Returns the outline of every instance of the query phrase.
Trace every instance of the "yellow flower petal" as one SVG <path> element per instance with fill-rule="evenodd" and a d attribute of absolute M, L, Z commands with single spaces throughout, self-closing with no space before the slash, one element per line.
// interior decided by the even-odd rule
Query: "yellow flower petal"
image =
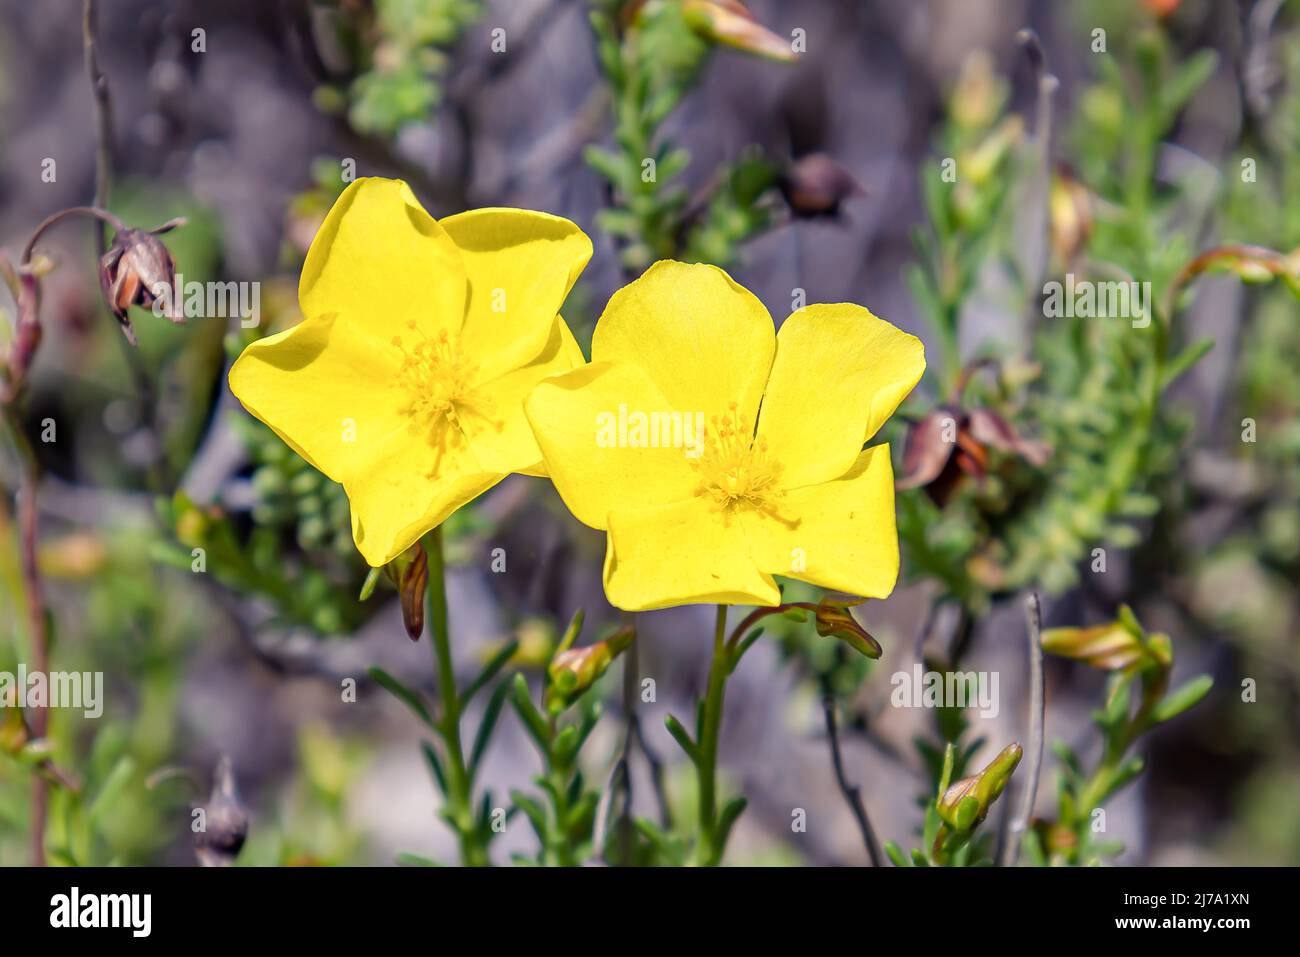
<path fill-rule="evenodd" d="M 542 455 L 524 412 L 523 401 L 537 384 L 550 376 L 563 373 L 583 364 L 582 353 L 563 318 L 557 315 L 552 318 L 550 337 L 540 354 L 529 363 L 479 387 L 479 391 L 489 398 L 490 410 L 487 416 L 470 415 L 462 420 L 464 430 L 470 439 L 475 458 L 488 470 L 543 475 Z"/>
<path fill-rule="evenodd" d="M 643 507 L 681 500 L 691 497 L 696 483 L 685 447 L 665 447 L 662 431 L 649 429 L 652 414 L 671 414 L 671 404 L 639 368 L 629 364 L 593 363 L 541 382 L 525 400 L 524 406 L 553 482 L 568 507 L 579 520 L 597 529 L 607 528 L 609 512 L 616 508 Z M 648 423 L 642 428 L 640 416 Z"/>
<path fill-rule="evenodd" d="M 874 435 L 921 378 L 925 365 L 922 341 L 873 316 L 866 308 L 851 304 L 810 305 L 790 315 L 777 336 L 777 352 L 763 402 L 758 431 L 783 466 L 782 483 L 787 489 L 829 480 L 843 475 L 855 462 L 865 441 Z"/>
<path fill-rule="evenodd" d="M 454 242 L 420 204 L 404 181 L 364 177 L 352 183 L 336 202 L 311 244 L 299 282 L 300 309 L 308 317 L 332 311 L 385 343 L 406 331 L 407 322 L 414 321 L 425 335 L 434 337 L 441 331 L 458 332 L 464 316 L 467 283 L 464 265 Z"/>
<path fill-rule="evenodd" d="M 670 404 L 669 408 L 684 413 L 703 412 L 707 418 L 727 413 L 730 403 L 736 402 L 742 426 L 752 428 L 776 347 L 773 319 L 760 301 L 717 267 L 662 261 L 651 266 L 642 276 L 613 295 L 597 325 L 592 342 L 592 362 L 630 363 L 644 370 Z"/>
<path fill-rule="evenodd" d="M 791 491 L 781 497 L 776 516 L 751 511 L 744 514 L 744 527 L 749 536 L 758 566 L 767 573 L 799 579 L 825 588 L 873 598 L 885 598 L 894 588 L 899 570 L 899 549 L 895 518 L 893 475 L 888 446 L 881 444 L 862 452 L 846 475 L 836 480 Z"/>
<path fill-rule="evenodd" d="M 358 471 L 343 483 L 351 505 L 353 535 L 359 551 L 370 565 L 376 568 L 392 560 L 461 507 L 503 479 L 505 473 L 483 470 L 466 444 L 438 451 L 428 443 L 404 430 L 372 443 L 358 440 L 358 453 L 378 466 Z"/>
<path fill-rule="evenodd" d="M 469 300 L 461 338 L 464 349 L 476 357 L 484 381 L 529 363 L 545 349 L 551 336 L 553 320 L 592 254 L 592 242 L 575 224 L 566 219 L 534 211 L 506 208 L 476 209 L 443 219 L 440 224 L 458 247 L 469 281 Z"/>
<path fill-rule="evenodd" d="M 611 511 L 603 582 L 608 600 L 617 607 L 629 611 L 641 611 L 692 603 L 748 604 L 769 606 L 779 604 L 780 592 L 771 577 L 758 571 L 742 523 L 734 516 L 728 521 L 699 497 L 644 509 Z"/>
<path fill-rule="evenodd" d="M 250 344 L 233 364 L 228 377 L 231 390 L 248 411 L 269 426 L 300 455 L 332 479 L 342 483 L 354 475 L 382 466 L 373 453 L 390 434 L 405 430 L 405 420 L 399 413 L 403 396 L 395 386 L 399 355 L 363 333 L 360 326 L 331 313 L 308 318 L 290 329 Z"/>

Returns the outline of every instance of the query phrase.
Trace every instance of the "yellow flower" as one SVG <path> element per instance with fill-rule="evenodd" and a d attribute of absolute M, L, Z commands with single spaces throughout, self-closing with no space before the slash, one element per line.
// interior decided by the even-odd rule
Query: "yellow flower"
<path fill-rule="evenodd" d="M 594 332 L 591 364 L 540 383 L 524 403 L 553 481 L 574 516 L 593 528 L 609 530 L 603 580 L 610 603 L 630 611 L 699 602 L 772 605 L 780 603 L 774 573 L 866 597 L 885 597 L 895 585 L 899 564 L 892 470 L 887 445 L 862 448 L 919 380 L 925 368 L 922 343 L 853 304 L 812 305 L 791 314 L 776 335 L 770 314 L 754 296 L 716 267 L 664 261 L 612 297 Z"/>
<path fill-rule="evenodd" d="M 572 222 L 542 213 L 513 209 L 478 209 L 435 222 L 401 180 L 358 179 L 340 196 L 311 244 L 300 280 L 299 296 L 304 322 L 250 345 L 232 366 L 229 386 L 245 407 L 319 470 L 344 486 L 351 504 L 353 533 L 358 549 L 373 567 L 387 563 L 456 510 L 514 471 L 542 475 L 541 455 L 522 411 L 522 399 L 541 378 L 582 365 L 583 356 L 558 310 L 592 254 L 591 241 Z"/>

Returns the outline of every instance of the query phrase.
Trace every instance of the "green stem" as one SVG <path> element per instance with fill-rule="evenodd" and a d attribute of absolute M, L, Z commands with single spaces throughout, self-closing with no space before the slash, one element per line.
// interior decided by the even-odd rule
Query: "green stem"
<path fill-rule="evenodd" d="M 424 544 L 428 560 L 428 616 L 442 706 L 439 721 L 439 730 L 447 752 L 448 778 L 448 797 L 452 822 L 460 840 L 462 861 L 466 866 L 487 866 L 489 862 L 486 850 L 475 824 L 470 778 L 465 762 L 460 733 L 461 704 L 452 663 L 445 584 L 445 569 L 441 528 L 437 527 L 425 537 Z"/>
<path fill-rule="evenodd" d="M 571 767 L 562 766 L 557 760 L 554 745 L 557 728 L 556 720 L 552 718 L 550 722 L 551 733 L 547 759 L 547 771 L 555 820 L 546 864 L 563 867 L 572 867 L 578 864 L 570 839 L 567 826 L 571 810 L 567 797 L 571 780 Z"/>
<path fill-rule="evenodd" d="M 697 851 L 697 863 L 703 866 L 715 866 L 720 863 L 724 848 L 720 846 L 717 825 L 716 769 L 726 679 L 730 669 L 730 661 L 725 639 L 727 606 L 719 604 L 717 608 L 713 653 L 709 674 L 699 742 L 700 758 L 697 768 L 699 783 L 699 841 Z"/>

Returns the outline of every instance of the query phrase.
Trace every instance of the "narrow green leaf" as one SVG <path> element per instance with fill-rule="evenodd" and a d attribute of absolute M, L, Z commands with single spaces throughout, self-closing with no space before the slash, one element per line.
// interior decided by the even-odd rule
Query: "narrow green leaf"
<path fill-rule="evenodd" d="M 379 667 L 371 667 L 368 672 L 372 679 L 409 708 L 430 728 L 438 730 L 437 724 L 419 694 Z"/>
<path fill-rule="evenodd" d="M 562 637 L 555 650 L 555 655 L 572 647 L 582 630 L 585 619 L 585 611 L 580 608 L 573 615 Z"/>
<path fill-rule="evenodd" d="M 1160 88 L 1159 95 L 1160 106 L 1169 120 L 1182 109 L 1200 87 L 1206 83 L 1214 72 L 1218 63 L 1218 56 L 1213 50 L 1201 50 L 1187 59 Z"/>
<path fill-rule="evenodd" d="M 1200 675 L 1169 694 L 1158 703 L 1152 711 L 1151 720 L 1157 724 L 1170 720 L 1199 703 L 1211 690 L 1214 680 L 1208 675 Z"/>
<path fill-rule="evenodd" d="M 369 599 L 372 595 L 377 585 L 382 573 L 382 568 L 376 567 L 370 569 L 364 582 L 358 600 L 363 602 Z"/>
<path fill-rule="evenodd" d="M 700 760 L 700 754 L 697 746 L 692 740 L 689 734 L 676 717 L 670 714 L 664 719 L 667 729 L 694 764 L 698 764 Z"/>
<path fill-rule="evenodd" d="M 1188 371 L 1213 349 L 1216 341 L 1210 337 L 1205 337 L 1190 345 L 1166 364 L 1161 374 L 1160 387 L 1162 391 Z"/>
<path fill-rule="evenodd" d="M 510 692 L 510 682 L 502 681 L 496 688 L 489 699 L 473 742 L 470 757 L 469 772 L 472 779 L 476 772 L 497 724 L 507 696 Z"/>
<path fill-rule="evenodd" d="M 955 749 L 952 742 L 948 742 L 945 748 L 938 792 L 940 799 L 951 783 L 955 757 Z"/>
<path fill-rule="evenodd" d="M 441 761 L 436 751 L 428 741 L 421 743 L 421 750 L 437 785 L 441 793 L 446 796 L 448 792 L 446 777 Z"/>
<path fill-rule="evenodd" d="M 519 641 L 511 640 L 504 645 L 488 662 L 480 672 L 469 684 L 461 696 L 462 704 L 466 704 L 484 687 L 490 682 L 513 657 L 519 646 Z"/>
<path fill-rule="evenodd" d="M 431 858 L 409 852 L 399 852 L 396 857 L 396 862 L 398 866 L 416 867 L 439 867 L 443 865 Z"/>
<path fill-rule="evenodd" d="M 547 817 L 545 810 L 539 802 L 520 791 L 514 789 L 511 793 L 511 799 L 515 806 L 526 816 L 542 843 L 546 844 L 549 838 L 549 831 Z"/>
<path fill-rule="evenodd" d="M 1140 775 L 1145 766 L 1142 758 L 1134 756 L 1114 771 L 1098 800 L 1098 806 Z"/>
<path fill-rule="evenodd" d="M 105 815 L 111 812 L 117 799 L 126 788 L 135 769 L 134 759 L 128 755 L 124 755 L 116 763 L 98 792 L 88 811 L 89 819 L 97 826 L 101 823 Z"/>
<path fill-rule="evenodd" d="M 738 644 L 734 650 L 728 668 L 728 673 L 734 672 L 740 660 L 746 652 L 761 636 L 764 632 L 764 628 L 760 626 L 751 630 Z"/>
<path fill-rule="evenodd" d="M 511 702 L 522 721 L 526 730 L 530 735 L 543 755 L 549 755 L 550 747 L 550 726 L 540 713 L 532 700 L 526 679 L 522 674 L 516 674 L 511 686 L 512 690 Z"/>
<path fill-rule="evenodd" d="M 912 866 L 910 861 L 904 854 L 898 845 L 892 841 L 887 841 L 883 848 L 886 854 L 896 867 L 908 867 Z"/>
<path fill-rule="evenodd" d="M 716 846 L 720 858 L 726 847 L 730 833 L 736 821 L 747 805 L 747 800 L 742 796 L 738 796 L 729 801 L 723 808 L 718 818 Z"/>

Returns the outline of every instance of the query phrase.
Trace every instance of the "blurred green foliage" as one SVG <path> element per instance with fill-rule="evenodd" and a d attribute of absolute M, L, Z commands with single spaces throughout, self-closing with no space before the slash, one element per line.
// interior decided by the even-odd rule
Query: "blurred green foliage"
<path fill-rule="evenodd" d="M 313 0 L 318 42 L 338 55 L 340 69 L 351 69 L 353 77 L 339 86 L 327 86 L 317 91 L 317 101 L 324 109 L 345 108 L 350 125 L 359 132 L 387 138 L 395 137 L 407 124 L 429 121 L 443 99 L 443 85 L 449 62 L 449 52 L 463 34 L 483 13 L 482 0 L 376 0 L 372 7 L 333 0 Z"/>
<path fill-rule="evenodd" d="M 596 39 L 596 53 L 612 95 L 613 147 L 590 145 L 583 153 L 588 164 L 610 183 L 614 200 L 597 215 L 597 226 L 620 241 L 623 268 L 634 276 L 656 260 L 670 258 L 709 262 L 725 267 L 736 259 L 740 244 L 774 224 L 772 205 L 759 201 L 776 186 L 778 168 L 757 149 L 747 150 L 735 163 L 718 170 L 705 192 L 694 198 L 678 181 L 690 163 L 690 152 L 660 134 L 660 128 L 693 87 L 714 45 L 691 26 L 679 3 L 641 3 L 624 0 L 592 0 L 590 17 Z"/>

